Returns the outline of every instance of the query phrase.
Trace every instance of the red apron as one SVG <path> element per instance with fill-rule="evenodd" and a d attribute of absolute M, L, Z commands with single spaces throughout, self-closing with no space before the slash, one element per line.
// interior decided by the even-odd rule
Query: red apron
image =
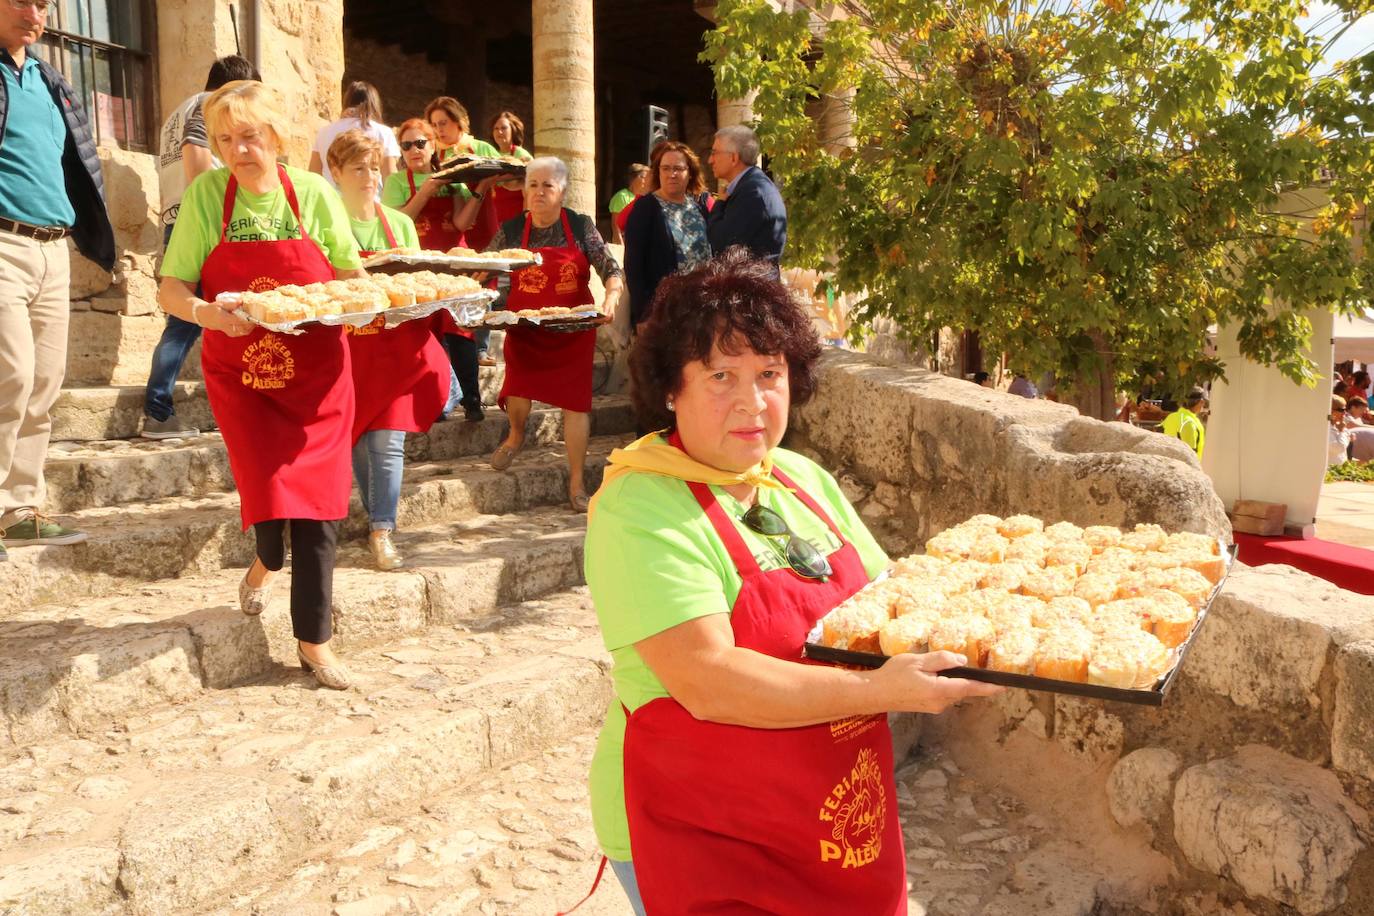
<path fill-rule="evenodd" d="M 496 235 L 501 225 L 521 214 L 524 209 L 524 190 L 511 190 L 494 184 L 480 206 L 477 218 L 473 226 L 466 231 L 467 244 L 478 251 L 483 250 Z"/>
<path fill-rule="evenodd" d="M 634 869 L 648 914 L 744 913 L 897 916 L 907 913 L 906 861 L 896 801 L 891 737 L 885 716 L 862 716 L 802 728 L 762 729 L 700 721 L 671 698 L 658 698 L 628 716 L 624 746 L 624 783 Z M 781 659 L 800 660 L 804 638 L 818 619 L 869 581 L 859 555 L 817 503 L 775 467 L 774 476 L 829 525 L 843 545 L 829 557 L 834 573 L 825 583 L 802 579 L 788 567 L 762 573 L 744 540 L 706 485 L 688 484 L 728 550 L 744 582 L 730 614 L 735 644 Z"/>
<path fill-rule="evenodd" d="M 355 397 L 343 328 L 311 324 L 302 335 L 279 335 L 257 327 L 247 336 L 231 337 L 214 330 L 205 331 L 202 350 L 203 375 L 211 406 L 222 432 L 240 497 L 243 528 L 264 520 L 289 519 L 337 520 L 347 516 L 351 481 L 350 449 Z M 212 300 L 221 292 L 271 289 L 281 285 L 331 281 L 336 275 L 324 252 L 307 236 L 294 188 L 284 169 L 278 168 L 284 192 L 300 230 L 300 239 L 229 242 L 226 235 L 239 186 L 231 175 L 225 194 L 221 239 L 202 265 L 201 284 L 205 297 Z"/>
<path fill-rule="evenodd" d="M 534 400 L 575 412 L 590 412 L 597 330 L 574 332 L 547 331 L 527 325 L 512 325 L 506 330 L 504 346 L 505 376 L 498 403 L 504 410 L 506 398 L 513 396 Z M 542 264 L 512 272 L 507 307 L 511 312 L 557 306 L 574 307 L 594 302 L 589 285 L 591 265 L 577 244 L 565 208 L 561 213 L 566 246 L 535 249 L 542 257 Z M 533 221 L 527 213 L 520 247 L 527 247 Z"/>
<path fill-rule="evenodd" d="M 432 319 L 408 321 L 388 330 L 385 326 L 385 315 L 380 315 L 363 327 L 344 326 L 349 342 L 356 407 L 352 435 L 354 443 L 366 432 L 381 429 L 423 433 L 428 430 L 445 405 L 449 390 L 449 361 L 435 334 L 445 331 L 441 317 L 449 313 L 441 310 Z M 379 208 L 378 213 L 389 247 L 396 247 L 396 240 L 383 212 Z M 365 251 L 360 253 L 365 259 L 375 252 Z"/>
<path fill-rule="evenodd" d="M 446 252 L 452 248 L 464 245 L 464 234 L 453 227 L 452 222 L 454 200 L 452 196 L 435 194 L 423 207 L 414 221 L 422 249 Z M 406 174 L 412 201 L 417 192 L 413 171 L 407 169 Z"/>

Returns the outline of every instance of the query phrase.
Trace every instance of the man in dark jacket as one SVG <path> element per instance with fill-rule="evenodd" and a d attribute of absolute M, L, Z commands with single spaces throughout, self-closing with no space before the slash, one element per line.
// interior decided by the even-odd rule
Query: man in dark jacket
<path fill-rule="evenodd" d="M 728 182 L 724 195 L 711 210 L 707 224 L 708 237 L 713 252 L 719 254 L 732 245 L 746 245 L 757 257 L 770 261 L 776 271 L 786 242 L 787 215 L 783 201 L 776 187 L 757 165 L 760 154 L 760 145 L 755 131 L 742 125 L 723 128 L 716 133 L 708 160 L 717 179 Z"/>
<path fill-rule="evenodd" d="M 10 545 L 71 544 L 87 539 L 85 534 L 62 525 L 40 512 L 44 494 L 43 468 L 51 429 L 50 410 L 60 391 L 65 372 L 69 311 L 69 262 L 66 236 L 72 235 L 80 251 L 108 271 L 114 267 L 114 235 L 105 208 L 100 164 L 80 100 L 58 72 L 28 52 L 44 31 L 51 0 L 1 0 L 0 5 L 0 537 Z"/>

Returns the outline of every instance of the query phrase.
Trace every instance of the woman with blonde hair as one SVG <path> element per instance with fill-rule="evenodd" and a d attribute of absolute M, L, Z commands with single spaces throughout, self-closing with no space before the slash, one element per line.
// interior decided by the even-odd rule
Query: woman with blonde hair
<path fill-rule="evenodd" d="M 203 110 L 212 150 L 227 166 L 200 174 L 186 190 L 163 262 L 159 301 L 165 312 L 204 327 L 202 362 L 207 394 L 224 439 L 241 504 L 242 524 L 255 530 L 257 556 L 239 586 L 240 607 L 246 615 L 262 614 L 285 558 L 285 535 L 289 526 L 293 560 L 290 612 L 300 660 L 323 686 L 344 690 L 352 677 L 330 648 L 337 522 L 347 515 L 351 483 L 350 452 L 355 396 L 343 328 L 310 323 L 300 335 L 279 335 L 240 319 L 218 294 L 365 276 L 342 202 L 321 176 L 277 163 L 291 129 L 278 92 L 260 82 L 235 80 L 208 97 Z"/>
<path fill-rule="evenodd" d="M 381 170 L 383 178 L 395 172 L 400 152 L 395 135 L 383 122 L 383 111 L 380 96 L 374 85 L 364 81 L 353 81 L 345 88 L 342 99 L 342 113 L 339 119 L 321 128 L 317 135 L 309 166 L 311 171 L 322 174 L 332 185 L 336 186 L 330 170 L 326 167 L 327 153 L 335 138 L 347 130 L 360 130 L 378 142 L 382 149 Z"/>

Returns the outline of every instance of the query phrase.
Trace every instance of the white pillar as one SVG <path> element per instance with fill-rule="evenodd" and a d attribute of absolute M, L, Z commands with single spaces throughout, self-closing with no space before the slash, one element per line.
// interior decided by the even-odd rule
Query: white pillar
<path fill-rule="evenodd" d="M 571 209 L 595 216 L 595 156 L 594 25 L 592 0 L 534 0 L 532 7 L 534 123 L 535 154 L 558 156 L 567 164 L 569 171 L 566 205 Z"/>

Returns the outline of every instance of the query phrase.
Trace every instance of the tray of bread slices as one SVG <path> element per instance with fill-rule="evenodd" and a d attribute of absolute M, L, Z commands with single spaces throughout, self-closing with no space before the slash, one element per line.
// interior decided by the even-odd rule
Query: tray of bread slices
<path fill-rule="evenodd" d="M 418 271 L 392 275 L 379 275 L 303 285 L 283 285 L 267 291 L 220 294 L 220 300 L 237 304 L 236 315 L 274 332 L 292 334 L 304 333 L 302 326 L 310 323 L 362 326 L 384 315 L 386 327 L 430 316 L 442 309 L 448 310 L 460 327 L 480 327 L 497 293 L 482 288 L 475 280 L 462 275 Z"/>
<path fill-rule="evenodd" d="M 590 330 L 604 322 L 606 315 L 593 305 L 573 307 L 554 306 L 514 311 L 505 310 L 487 313 L 486 324 L 490 326 L 507 326 L 519 324 L 539 327 L 545 330 L 571 332 Z"/>
<path fill-rule="evenodd" d="M 542 263 L 542 256 L 523 248 L 514 248 L 497 251 L 481 252 L 465 247 L 456 247 L 447 251 L 398 248 L 377 252 L 363 261 L 363 267 L 373 273 L 393 274 L 424 270 L 443 271 L 505 273 Z"/>
<path fill-rule="evenodd" d="M 948 650 L 965 655 L 969 664 L 940 673 L 1003 685 L 1148 705 L 1161 705 L 1234 560 L 1235 552 L 1208 535 L 1170 532 L 1146 523 L 1127 531 L 1104 525 L 1082 527 L 1065 521 L 1046 526 L 1035 517 L 978 515 L 929 539 L 925 552 L 896 561 L 888 572 L 832 610 L 814 628 L 803 651 L 807 658 L 875 668 L 897 653 Z"/>

